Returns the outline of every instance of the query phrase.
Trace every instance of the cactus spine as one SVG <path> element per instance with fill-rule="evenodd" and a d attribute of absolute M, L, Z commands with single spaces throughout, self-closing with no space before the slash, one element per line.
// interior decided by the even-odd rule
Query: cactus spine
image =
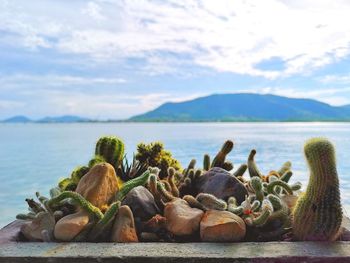
<path fill-rule="evenodd" d="M 340 200 L 339 185 L 339 181 L 336 167 L 335 152 L 333 145 L 327 139 L 321 138 L 314 138 L 307 141 L 304 147 L 304 153 L 310 169 L 310 176 L 308 185 L 305 194 L 298 199 L 296 206 L 293 212 L 294 221 L 293 222 L 293 233 L 296 239 L 301 240 L 333 241 L 337 239 L 340 233 L 340 227 L 342 220 L 342 210 Z"/>
<path fill-rule="evenodd" d="M 114 136 L 104 136 L 106 137 L 102 137 L 97 141 L 95 151 L 95 155 L 97 156 L 101 156 L 116 169 L 118 168 L 121 163 L 122 160 L 124 155 L 124 143 L 118 138 Z"/>

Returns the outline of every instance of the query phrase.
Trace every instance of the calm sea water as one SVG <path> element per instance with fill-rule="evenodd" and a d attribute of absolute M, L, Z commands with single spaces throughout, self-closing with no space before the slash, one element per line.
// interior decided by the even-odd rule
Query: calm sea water
<path fill-rule="evenodd" d="M 103 135 L 117 135 L 124 139 L 129 157 L 135 150 L 137 143 L 159 140 L 164 142 L 167 149 L 171 150 L 174 155 L 185 167 L 193 157 L 201 164 L 204 152 L 214 155 L 226 139 L 232 139 L 235 143 L 234 149 L 229 156 L 236 166 L 246 161 L 249 151 L 254 147 L 257 151 L 256 160 L 261 170 L 266 173 L 273 169 L 278 169 L 283 162 L 288 160 L 292 161 L 294 174 L 293 181 L 300 181 L 305 185 L 308 179 L 308 174 L 302 151 L 304 140 L 314 136 L 325 136 L 331 139 L 337 148 L 338 171 L 340 176 L 342 199 L 345 208 L 349 212 L 350 204 L 350 123 L 182 123 L 157 124 L 149 123 L 144 124 L 128 123 L 83 123 L 81 124 L 0 124 L 0 227 L 14 220 L 16 214 L 26 211 L 25 197 L 33 197 L 37 189 L 43 194 L 47 194 L 49 189 L 56 184 L 59 179 L 68 176 L 75 166 L 86 164 L 93 154 L 96 140 Z"/>

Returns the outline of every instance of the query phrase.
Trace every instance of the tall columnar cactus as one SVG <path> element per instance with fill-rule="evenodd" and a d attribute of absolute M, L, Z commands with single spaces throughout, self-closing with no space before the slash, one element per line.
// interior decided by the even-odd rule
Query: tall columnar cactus
<path fill-rule="evenodd" d="M 102 156 L 105 161 L 109 163 L 116 169 L 118 168 L 123 158 L 124 154 L 124 143 L 118 138 L 114 136 L 104 136 L 106 137 L 101 137 L 97 142 L 95 150 L 95 155 L 98 156 Z"/>
<path fill-rule="evenodd" d="M 323 138 L 314 138 L 307 141 L 304 147 L 304 153 L 310 169 L 310 176 L 308 186 L 304 195 L 299 198 L 293 213 L 294 218 L 293 225 L 293 232 L 296 239 L 301 240 L 333 241 L 337 239 L 340 233 L 340 227 L 342 219 L 342 210 L 340 201 L 339 182 L 336 166 L 335 154 L 335 150 L 331 142 Z"/>

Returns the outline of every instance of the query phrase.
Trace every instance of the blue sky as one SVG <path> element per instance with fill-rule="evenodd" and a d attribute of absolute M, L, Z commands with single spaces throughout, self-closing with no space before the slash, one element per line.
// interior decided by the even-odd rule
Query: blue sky
<path fill-rule="evenodd" d="M 112 119 L 126 118 L 152 109 L 167 101 L 180 101 L 215 93 L 253 92 L 258 93 L 269 93 L 293 97 L 304 97 L 316 99 L 335 105 L 350 104 L 350 1 L 342 0 L 322 1 L 307 0 L 221 1 L 169 1 L 99 0 L 91 1 L 73 0 L 0 0 L 0 118 L 21 114 L 34 118 L 70 114 L 102 119 Z"/>

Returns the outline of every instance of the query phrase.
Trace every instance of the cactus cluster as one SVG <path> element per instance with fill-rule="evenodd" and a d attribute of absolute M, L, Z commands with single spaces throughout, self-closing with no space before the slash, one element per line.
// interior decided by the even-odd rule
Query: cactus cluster
<path fill-rule="evenodd" d="M 204 155 L 203 160 L 203 171 L 207 171 L 211 169 L 209 168 L 218 167 L 222 168 L 230 172 L 233 168 L 233 163 L 229 161 L 226 160 L 227 155 L 231 152 L 234 146 L 234 145 L 233 141 L 229 140 L 227 140 L 211 162 L 210 161 L 210 156 L 207 154 Z"/>
<path fill-rule="evenodd" d="M 110 240 L 110 233 L 122 202 L 131 190 L 139 186 L 150 194 L 159 213 L 147 222 L 138 222 L 138 227 L 154 231 L 150 233 L 144 232 L 138 233 L 139 238 L 151 237 L 155 240 L 177 240 L 167 227 L 167 219 L 163 215 L 168 207 L 167 203 L 179 201 L 190 209 L 207 213 L 214 209 L 239 218 L 247 230 L 244 241 L 259 241 L 282 240 L 287 235 L 297 240 L 310 240 L 333 241 L 339 237 L 342 213 L 339 190 L 339 181 L 336 168 L 334 147 L 328 140 L 320 138 L 311 139 L 305 144 L 304 153 L 310 169 L 310 179 L 305 193 L 300 195 L 301 186 L 300 182 L 290 183 L 293 174 L 291 161 L 286 162 L 278 169 L 264 174 L 255 161 L 256 149 L 251 150 L 246 163 L 241 165 L 233 172 L 233 164 L 225 159 L 233 148 L 233 141 L 227 140 L 211 162 L 209 154 L 204 155 L 203 168 L 197 168 L 195 159 L 191 160 L 184 170 L 160 142 L 138 145 L 137 152 L 130 165 L 124 152 L 124 144 L 118 137 L 108 136 L 99 139 L 96 144 L 95 155 L 86 166 L 80 166 L 73 170 L 70 176 L 60 181 L 58 185 L 50 190 L 50 197 L 45 197 L 37 192 L 36 199 L 26 199 L 29 207 L 29 213 L 16 215 L 18 219 L 44 223 L 39 239 L 45 241 L 55 241 L 53 226 L 67 215 L 83 212 L 88 216 L 88 224 L 71 240 L 77 242 L 87 241 L 94 242 Z M 75 191 L 82 177 L 90 171 L 78 187 L 92 174 L 92 166 L 108 161 L 113 180 L 115 171 L 118 178 L 122 178 L 123 184 L 114 190 L 106 203 L 97 207 L 97 204 Z M 217 179 L 227 179 L 232 188 L 231 182 L 244 188 L 244 192 L 238 197 L 233 193 L 219 197 L 220 193 L 200 192 L 198 185 L 210 181 L 215 175 Z M 298 199 L 296 205 L 286 202 L 291 197 Z M 243 176 L 248 169 L 249 178 Z"/>

